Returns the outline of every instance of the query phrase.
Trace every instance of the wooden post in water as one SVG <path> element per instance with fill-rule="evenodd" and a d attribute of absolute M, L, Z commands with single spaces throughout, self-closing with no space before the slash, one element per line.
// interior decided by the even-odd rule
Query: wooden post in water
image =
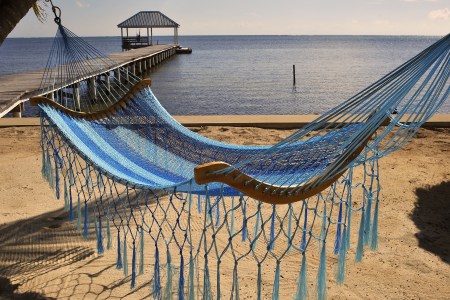
<path fill-rule="evenodd" d="M 91 100 L 96 100 L 97 96 L 96 83 L 95 76 L 88 78 L 89 93 L 91 97 Z"/>
<path fill-rule="evenodd" d="M 126 82 L 128 85 L 129 81 L 129 77 L 130 67 L 128 64 L 126 67 L 126 75 L 125 73 L 126 78 Z"/>
<path fill-rule="evenodd" d="M 106 87 L 109 94 L 111 91 L 110 75 L 110 73 L 108 72 L 106 74 L 105 72 Z"/>
<path fill-rule="evenodd" d="M 11 110 L 12 113 L 14 118 L 20 118 L 22 117 L 22 113 L 24 106 L 24 105 L 25 104 L 21 103 L 19 104 Z"/>
<path fill-rule="evenodd" d="M 115 77 L 117 82 L 120 83 L 121 81 L 121 76 L 120 71 L 121 73 L 121 69 L 120 67 L 116 69 L 115 68 L 114 73 Z"/>
<path fill-rule="evenodd" d="M 293 85 L 295 88 L 296 84 L 296 76 L 295 65 L 293 65 Z"/>
<path fill-rule="evenodd" d="M 73 85 L 73 94 L 75 106 L 75 108 L 77 111 L 81 111 L 80 98 L 80 92 L 79 90 L 80 86 L 80 82 L 79 84 L 78 82 Z"/>
<path fill-rule="evenodd" d="M 142 74 L 144 70 L 143 63 L 145 61 L 141 60 L 138 62 L 138 74 Z"/>

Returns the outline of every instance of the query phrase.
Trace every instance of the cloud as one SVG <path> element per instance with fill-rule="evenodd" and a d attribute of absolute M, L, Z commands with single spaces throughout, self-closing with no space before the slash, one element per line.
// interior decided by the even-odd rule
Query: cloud
<path fill-rule="evenodd" d="M 438 2 L 441 0 L 399 0 L 402 2 L 406 2 L 410 3 L 415 2 L 431 2 L 436 3 L 434 2 Z"/>
<path fill-rule="evenodd" d="M 412 3 L 415 2 L 430 2 L 435 3 L 441 1 L 439 0 L 399 0 L 402 2 Z"/>
<path fill-rule="evenodd" d="M 81 2 L 80 0 L 76 0 L 76 5 L 81 8 L 89 8 L 90 6 L 90 4 Z"/>
<path fill-rule="evenodd" d="M 450 9 L 448 8 L 442 8 L 444 9 L 439 9 L 431 11 L 428 13 L 428 17 L 431 19 L 436 20 L 443 19 L 441 20 L 446 20 L 450 19 Z"/>

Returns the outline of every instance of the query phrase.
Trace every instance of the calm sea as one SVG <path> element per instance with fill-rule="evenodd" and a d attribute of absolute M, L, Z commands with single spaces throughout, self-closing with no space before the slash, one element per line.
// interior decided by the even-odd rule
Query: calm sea
<path fill-rule="evenodd" d="M 149 75 L 153 81 L 153 91 L 166 109 L 174 115 L 256 114 L 301 114 L 322 113 L 350 97 L 436 41 L 439 37 L 407 36 L 184 36 L 180 38 L 181 45 L 194 49 L 191 55 L 177 55 L 152 70 Z M 44 68 L 53 38 L 6 39 L 0 50 L 0 75 Z M 120 37 L 89 37 L 85 39 L 106 54 L 120 51 Z M 293 89 L 292 65 L 296 65 L 296 90 Z M 450 114 L 450 100 L 439 111 Z M 169 37 L 156 37 L 159 43 L 171 42 Z"/>

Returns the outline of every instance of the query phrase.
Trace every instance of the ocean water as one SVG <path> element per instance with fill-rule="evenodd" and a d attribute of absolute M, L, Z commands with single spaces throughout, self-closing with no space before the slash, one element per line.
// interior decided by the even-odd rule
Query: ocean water
<path fill-rule="evenodd" d="M 191 55 L 176 55 L 150 71 L 147 75 L 152 78 L 154 92 L 162 104 L 172 115 L 270 114 L 320 114 L 340 103 L 355 94 L 436 41 L 440 37 L 418 36 L 181 36 L 180 45 L 194 49 Z M 0 49 L 0 75 L 44 68 L 53 38 L 29 38 L 27 39 L 7 39 Z M 89 37 L 85 39 L 101 51 L 107 54 L 120 51 L 120 37 Z M 160 43 L 170 43 L 172 37 L 154 37 Z M 450 113 L 450 101 L 446 102 L 439 112 Z M 293 64 L 296 69 L 296 89 L 293 88 Z M 36 114 L 32 111 L 26 114 Z"/>

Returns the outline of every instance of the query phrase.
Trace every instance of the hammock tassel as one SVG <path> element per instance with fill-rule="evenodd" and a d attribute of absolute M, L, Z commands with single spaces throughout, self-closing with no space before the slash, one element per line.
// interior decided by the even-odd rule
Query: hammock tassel
<path fill-rule="evenodd" d="M 98 254 L 103 254 L 104 252 L 103 242 L 102 231 L 102 225 L 101 216 L 99 213 L 98 225 L 97 242 L 97 246 Z"/>
<path fill-rule="evenodd" d="M 364 239 L 364 244 L 366 247 L 369 243 L 371 230 L 371 214 L 372 206 L 373 194 L 370 190 L 368 193 L 367 209 L 365 213 L 365 220 Z"/>
<path fill-rule="evenodd" d="M 365 217 L 365 213 L 364 206 L 361 211 L 361 220 L 359 230 L 357 246 L 355 260 L 357 262 L 361 262 L 363 257 L 364 239 L 364 229 L 365 221 L 364 223 Z"/>
<path fill-rule="evenodd" d="M 63 189 L 64 187 L 64 210 L 67 211 L 68 211 L 69 207 L 69 198 L 67 186 L 66 180 L 64 177 Z"/>
<path fill-rule="evenodd" d="M 122 269 L 123 265 L 122 263 L 121 246 L 120 234 L 120 230 L 118 230 L 117 233 L 117 258 L 116 269 Z"/>
<path fill-rule="evenodd" d="M 132 261 L 132 268 L 131 285 L 132 290 L 135 286 L 136 280 L 136 252 L 135 241 L 133 241 Z"/>
<path fill-rule="evenodd" d="M 75 183 L 72 164 L 69 160 L 69 168 L 68 172 L 69 176 L 69 180 L 70 186 L 76 185 L 75 184 Z"/>
<path fill-rule="evenodd" d="M 112 244 L 111 240 L 110 225 L 110 219 L 109 212 L 106 217 L 106 224 L 107 240 L 107 248 L 108 250 L 111 249 L 111 244 Z"/>
<path fill-rule="evenodd" d="M 127 245 L 126 234 L 124 235 L 123 250 L 123 268 L 125 278 L 127 275 L 128 277 L 128 266 L 127 249 Z"/>
<path fill-rule="evenodd" d="M 258 266 L 257 281 L 257 299 L 260 300 L 262 299 L 262 277 L 261 268 L 261 264 L 262 263 L 258 262 Z"/>
<path fill-rule="evenodd" d="M 336 236 L 334 248 L 334 254 L 336 255 L 339 253 L 341 241 L 341 236 L 342 218 L 342 212 L 343 208 L 342 206 L 342 202 L 340 202 L 339 207 L 338 217 L 337 222 Z"/>
<path fill-rule="evenodd" d="M 154 274 L 153 289 L 153 297 L 156 299 L 160 299 L 161 295 L 161 288 L 160 275 L 159 256 L 159 251 L 157 245 L 154 246 L 156 247 L 155 254 Z"/>
<path fill-rule="evenodd" d="M 189 300 L 195 299 L 194 280 L 194 259 L 192 254 L 192 250 L 190 251 L 189 270 Z"/>
<path fill-rule="evenodd" d="M 374 212 L 372 229 L 371 240 L 371 250 L 375 251 L 378 247 L 378 222 L 379 200 L 377 199 L 376 198 Z"/>
<path fill-rule="evenodd" d="M 173 269 L 171 256 L 168 246 L 167 248 L 167 279 L 164 296 L 164 299 L 169 300 L 173 297 L 170 296 L 172 296 L 173 276 Z"/>
<path fill-rule="evenodd" d="M 350 248 L 351 230 L 352 211 L 352 206 L 351 201 L 348 201 L 347 204 L 347 224 L 345 232 L 346 232 L 345 241 L 346 250 L 347 252 Z"/>
<path fill-rule="evenodd" d="M 302 254 L 302 259 L 301 268 L 298 279 L 297 280 L 297 291 L 295 295 L 294 296 L 294 300 L 303 300 L 307 299 L 307 273 L 306 256 L 304 251 Z"/>
<path fill-rule="evenodd" d="M 204 270 L 204 271 L 203 289 L 204 289 L 203 299 L 211 299 L 212 297 L 211 292 L 210 277 L 209 272 L 208 261 L 207 257 L 205 257 Z"/>
<path fill-rule="evenodd" d="M 237 266 L 237 262 L 235 262 L 235 265 L 233 271 L 233 279 L 232 284 L 233 286 L 232 290 L 232 294 L 231 299 L 239 300 L 239 282 Z"/>
<path fill-rule="evenodd" d="M 141 227 L 140 232 L 140 258 L 139 271 L 139 275 L 143 275 L 144 273 L 144 229 L 145 228 Z"/>
<path fill-rule="evenodd" d="M 180 251 L 180 270 L 179 268 L 180 275 L 178 289 L 178 300 L 184 300 L 184 287 L 185 283 L 184 274 L 184 259 L 182 253 L 182 251 Z"/>
<path fill-rule="evenodd" d="M 280 272 L 280 263 L 277 259 L 277 262 L 275 274 L 273 289 L 272 296 L 272 300 L 278 300 L 279 298 L 279 290 Z"/>
<path fill-rule="evenodd" d="M 336 283 L 342 286 L 345 280 L 346 262 L 346 251 L 347 253 L 346 245 L 345 241 L 342 241 L 340 245 L 339 252 L 337 270 L 336 277 Z M 347 234 L 347 229 L 345 226 L 342 235 L 345 237 Z"/>
<path fill-rule="evenodd" d="M 322 248 L 320 257 L 319 268 L 317 286 L 317 295 L 319 300 L 323 300 L 326 299 L 326 242 L 322 240 Z"/>

